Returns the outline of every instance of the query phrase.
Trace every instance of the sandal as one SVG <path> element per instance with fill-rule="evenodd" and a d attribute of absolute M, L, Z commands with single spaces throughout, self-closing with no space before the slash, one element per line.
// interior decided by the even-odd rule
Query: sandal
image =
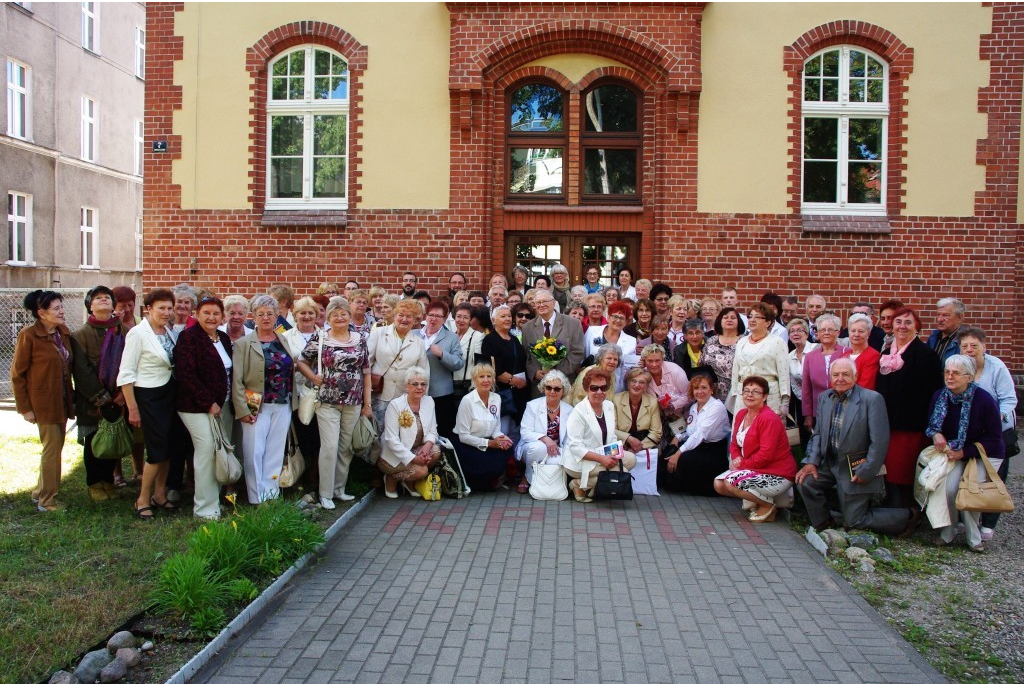
<path fill-rule="evenodd" d="M 151 498 L 150 502 L 152 507 L 162 509 L 168 511 L 176 511 L 179 507 L 174 503 L 168 499 L 161 503 L 156 501 L 155 498 Z"/>
<path fill-rule="evenodd" d="M 127 486 L 127 482 L 122 475 L 115 475 L 113 481 L 114 487 L 119 488 L 123 488 Z"/>
<path fill-rule="evenodd" d="M 149 506 L 145 506 L 141 507 L 136 507 L 135 511 L 139 519 L 146 521 L 153 521 L 155 517 L 153 511 L 153 507 Z"/>
<path fill-rule="evenodd" d="M 756 509 L 749 515 L 748 520 L 752 522 L 774 522 L 777 509 L 776 505 L 772 505 L 769 510 L 761 514 L 756 513 Z"/>
<path fill-rule="evenodd" d="M 517 492 L 520 494 L 525 494 L 529 492 L 529 483 L 522 481 L 517 487 Z"/>

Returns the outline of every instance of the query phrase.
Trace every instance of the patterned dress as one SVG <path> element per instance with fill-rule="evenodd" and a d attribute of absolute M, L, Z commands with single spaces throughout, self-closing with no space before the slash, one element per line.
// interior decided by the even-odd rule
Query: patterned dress
<path fill-rule="evenodd" d="M 369 358 L 365 338 L 352 331 L 349 341 L 342 343 L 325 334 L 321 362 L 321 369 L 324 381 L 320 389 L 320 401 L 326 404 L 349 406 L 357 406 L 363 404 L 364 390 L 364 374 L 369 372 Z M 302 353 L 302 360 L 306 362 L 315 373 L 317 369 L 316 357 L 319 346 L 319 332 L 310 339 Z"/>
<path fill-rule="evenodd" d="M 714 335 L 706 340 L 701 356 L 700 365 L 712 367 L 720 380 L 715 384 L 714 397 L 719 400 L 724 402 L 728 396 L 731 389 L 731 380 L 736 344 L 730 345 L 723 345 L 718 336 Z"/>

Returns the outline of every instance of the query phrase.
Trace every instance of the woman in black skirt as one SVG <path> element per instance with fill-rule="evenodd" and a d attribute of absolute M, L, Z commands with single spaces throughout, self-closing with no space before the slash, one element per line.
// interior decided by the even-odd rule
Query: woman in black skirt
<path fill-rule="evenodd" d="M 715 495 L 714 478 L 728 468 L 728 449 L 730 430 L 729 416 L 723 403 L 713 396 L 715 381 L 712 377 L 713 372 L 707 369 L 696 369 L 689 385 L 689 395 L 694 400 L 688 411 L 686 429 L 671 438 L 659 462 L 659 486 L 667 490 L 705 496 Z"/>

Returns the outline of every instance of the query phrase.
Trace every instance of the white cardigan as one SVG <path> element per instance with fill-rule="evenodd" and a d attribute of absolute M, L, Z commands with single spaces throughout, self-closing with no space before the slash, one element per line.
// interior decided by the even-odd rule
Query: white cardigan
<path fill-rule="evenodd" d="M 584 458 L 588 451 L 599 452 L 604 445 L 616 441 L 616 408 L 610 400 L 604 400 L 602 410 L 607 430 L 607 437 L 602 440 L 602 433 L 593 408 L 588 399 L 583 399 L 573 410 L 567 422 L 567 437 L 563 453 L 562 464 L 565 469 L 581 473 L 580 482 L 586 484 L 589 479 L 589 473 L 598 463 Z"/>
<path fill-rule="evenodd" d="M 396 333 L 393 324 L 388 326 L 372 328 L 367 343 L 372 374 L 385 374 L 382 392 L 374 398 L 383 401 L 390 401 L 404 393 L 405 386 L 404 379 L 405 371 L 415 366 L 422 368 L 429 375 L 430 370 L 425 351 L 424 339 L 410 330 L 403 341 Z"/>
<path fill-rule="evenodd" d="M 118 386 L 132 384 L 144 388 L 155 388 L 163 386 L 170 381 L 173 367 L 171 361 L 150 324 L 148 318 L 144 318 L 140 323 L 127 332 L 117 382 Z M 164 328 L 173 341 L 177 340 L 169 325 Z"/>
<path fill-rule="evenodd" d="M 529 444 L 547 436 L 547 419 L 546 398 L 541 397 L 530 401 L 526 405 L 520 428 L 521 437 L 516 449 L 516 456 L 521 459 Z M 558 443 L 560 447 L 564 447 L 566 439 L 569 417 L 573 411 L 572 406 L 564 401 L 560 401 L 559 418 L 559 438 Z"/>
<path fill-rule="evenodd" d="M 417 432 L 417 426 L 414 418 L 410 426 L 402 427 L 398 421 L 402 411 L 409 410 L 408 395 L 404 394 L 390 401 L 386 410 L 381 440 L 382 446 L 381 458 L 393 467 L 410 464 L 416 455 L 411 449 L 414 444 Z M 421 398 L 419 415 L 423 428 L 424 442 L 437 443 L 437 425 L 433 399 L 425 395 Z"/>

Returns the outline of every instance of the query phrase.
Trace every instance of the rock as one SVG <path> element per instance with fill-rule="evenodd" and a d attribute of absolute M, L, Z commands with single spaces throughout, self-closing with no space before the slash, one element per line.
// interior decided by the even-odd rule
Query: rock
<path fill-rule="evenodd" d="M 833 529 L 826 529 L 819 534 L 827 545 L 830 551 L 834 554 L 838 554 L 850 545 L 841 532 Z"/>
<path fill-rule="evenodd" d="M 828 546 L 821 537 L 814 529 L 813 527 L 808 527 L 805 538 L 823 557 L 827 556 Z"/>
<path fill-rule="evenodd" d="M 106 648 L 87 653 L 82 659 L 80 663 L 74 672 L 74 676 L 82 683 L 95 683 L 99 677 L 100 671 L 115 659 Z"/>
<path fill-rule="evenodd" d="M 861 560 L 859 567 L 859 571 L 863 573 L 875 573 L 875 567 L 870 558 L 865 558 Z"/>
<path fill-rule="evenodd" d="M 141 649 L 144 653 L 145 652 L 153 651 L 156 647 L 152 641 L 146 641 L 142 644 Z"/>
<path fill-rule="evenodd" d="M 64 670 L 59 670 L 52 675 L 48 683 L 53 684 L 68 685 L 72 685 L 80 683 L 79 679 L 74 676 L 76 675 Z"/>
<path fill-rule="evenodd" d="M 895 558 L 891 551 L 885 548 L 880 547 L 872 551 L 872 557 L 879 561 L 890 564 L 894 563 L 896 559 Z"/>
<path fill-rule="evenodd" d="M 126 676 L 128 672 L 128 666 L 122 659 L 115 659 L 102 669 L 100 676 L 100 682 L 105 683 L 114 683 L 120 680 Z"/>
<path fill-rule="evenodd" d="M 132 668 L 140 664 L 142 659 L 141 652 L 137 649 L 129 647 L 118 649 L 115 655 L 117 659 L 124 661 L 129 668 Z"/>
<path fill-rule="evenodd" d="M 119 631 L 108 640 L 107 647 L 111 654 L 116 653 L 118 649 L 125 648 L 131 648 L 137 646 L 137 641 L 134 635 L 129 631 Z"/>
<path fill-rule="evenodd" d="M 851 546 L 855 546 L 867 549 L 877 547 L 878 543 L 878 538 L 874 535 L 866 533 L 859 533 L 857 534 L 851 534 L 848 539 Z"/>
<path fill-rule="evenodd" d="M 863 559 L 870 559 L 870 555 L 868 551 L 860 547 L 852 546 L 845 550 L 845 555 L 850 561 L 855 563 Z"/>

